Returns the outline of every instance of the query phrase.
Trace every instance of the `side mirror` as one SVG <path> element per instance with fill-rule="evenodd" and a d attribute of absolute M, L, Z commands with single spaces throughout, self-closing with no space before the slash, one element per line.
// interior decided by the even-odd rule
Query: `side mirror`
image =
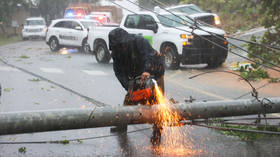
<path fill-rule="evenodd" d="M 146 29 L 151 30 L 155 33 L 157 33 L 158 29 L 158 25 L 155 23 L 153 24 L 146 24 Z"/>
<path fill-rule="evenodd" d="M 80 26 L 75 26 L 75 28 L 73 29 L 78 30 L 82 30 L 82 27 Z"/>

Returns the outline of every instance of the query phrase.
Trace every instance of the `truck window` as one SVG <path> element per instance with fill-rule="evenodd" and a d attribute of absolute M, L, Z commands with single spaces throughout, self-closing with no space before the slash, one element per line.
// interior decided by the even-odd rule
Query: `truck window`
<path fill-rule="evenodd" d="M 174 15 L 170 14 L 168 15 L 157 15 L 158 18 L 160 22 L 163 26 L 170 27 L 174 27 L 189 26 L 193 25 L 194 22 L 185 16 L 183 15 Z"/>
<path fill-rule="evenodd" d="M 193 14 L 199 13 L 203 13 L 204 11 L 201 10 L 198 6 L 194 5 L 189 5 L 187 6 L 179 7 L 171 9 L 169 10 L 172 11 L 177 11 L 185 13 L 190 15 Z"/>
<path fill-rule="evenodd" d="M 139 29 L 148 29 L 148 27 L 146 26 L 151 25 L 156 24 L 156 23 L 153 17 L 149 15 L 141 15 L 140 18 L 138 26 Z"/>
<path fill-rule="evenodd" d="M 128 15 L 128 16 L 125 22 L 124 26 L 128 28 L 137 28 L 137 26 L 139 22 L 140 16 L 138 15 Z"/>

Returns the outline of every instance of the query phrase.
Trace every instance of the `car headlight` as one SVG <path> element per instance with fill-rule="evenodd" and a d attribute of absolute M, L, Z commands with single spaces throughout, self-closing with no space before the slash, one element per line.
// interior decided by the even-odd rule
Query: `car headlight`
<path fill-rule="evenodd" d="M 215 25 L 220 25 L 221 23 L 219 16 L 214 16 L 214 19 Z"/>
<path fill-rule="evenodd" d="M 193 35 L 180 34 L 180 37 L 183 39 L 193 39 Z"/>
<path fill-rule="evenodd" d="M 192 42 L 187 41 L 183 41 L 182 45 L 184 46 L 191 45 L 192 45 Z"/>

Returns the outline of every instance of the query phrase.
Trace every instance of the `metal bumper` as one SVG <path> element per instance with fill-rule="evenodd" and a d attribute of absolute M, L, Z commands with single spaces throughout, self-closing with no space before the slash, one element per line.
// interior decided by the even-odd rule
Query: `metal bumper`
<path fill-rule="evenodd" d="M 211 61 L 224 62 L 226 59 L 228 54 L 228 50 L 223 49 L 217 46 L 212 46 L 209 48 L 198 48 L 194 46 L 185 46 L 183 49 L 183 51 L 181 57 L 181 63 L 184 64 L 196 64 L 207 63 Z M 227 45 L 222 45 L 227 49 L 228 49 Z"/>

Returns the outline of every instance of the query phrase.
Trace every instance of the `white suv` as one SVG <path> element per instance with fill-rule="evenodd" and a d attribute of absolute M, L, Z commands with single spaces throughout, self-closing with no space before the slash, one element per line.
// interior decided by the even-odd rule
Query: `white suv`
<path fill-rule="evenodd" d="M 44 19 L 45 18 L 39 17 L 30 17 L 30 18 L 25 19 L 22 31 L 22 39 L 24 40 L 32 37 L 36 37 L 43 38 L 43 40 L 46 36 L 46 27 L 47 29 L 46 23 Z"/>
<path fill-rule="evenodd" d="M 97 21 L 93 20 L 77 19 L 57 19 L 59 20 L 54 20 L 48 28 L 47 31 L 46 42 L 50 47 L 51 51 L 57 51 L 62 47 L 75 47 L 80 48 L 81 52 L 90 53 L 89 48 L 87 42 L 88 32 L 91 26 L 96 26 L 101 24 Z"/>

